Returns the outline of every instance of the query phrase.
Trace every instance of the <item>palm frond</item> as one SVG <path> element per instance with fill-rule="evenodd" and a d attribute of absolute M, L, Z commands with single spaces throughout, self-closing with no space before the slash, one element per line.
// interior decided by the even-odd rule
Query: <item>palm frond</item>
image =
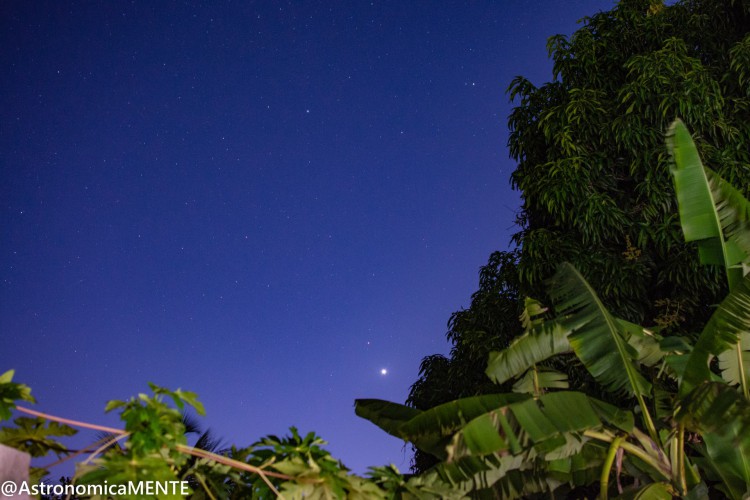
<path fill-rule="evenodd" d="M 191 413 L 183 411 L 181 415 L 181 419 L 182 423 L 185 428 L 184 433 L 187 434 L 196 434 L 201 432 L 201 426 L 199 421 L 197 417 Z"/>

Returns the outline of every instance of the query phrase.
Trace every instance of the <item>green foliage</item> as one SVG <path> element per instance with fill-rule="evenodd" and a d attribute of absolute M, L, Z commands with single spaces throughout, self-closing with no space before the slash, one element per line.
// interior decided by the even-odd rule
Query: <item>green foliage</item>
<path fill-rule="evenodd" d="M 740 192 L 711 170 L 703 166 L 686 126 L 678 119 L 670 128 L 668 144 L 673 162 L 672 172 L 677 190 L 681 225 L 686 241 L 697 241 L 701 263 L 722 266 L 726 271 L 730 290 L 740 281 L 744 273 L 742 264 L 750 260 L 750 205 Z"/>
<path fill-rule="evenodd" d="M 97 484 L 107 480 L 115 484 L 125 484 L 129 481 L 179 481 L 178 473 L 188 461 L 188 456 L 178 449 L 179 445 L 186 445 L 185 426 L 179 409 L 183 409 L 186 403 L 194 407 L 199 413 L 203 413 L 203 406 L 197 402 L 195 394 L 178 390 L 173 392 L 150 383 L 154 396 L 142 394 L 127 401 L 113 400 L 106 404 L 105 411 L 119 410 L 121 419 L 125 425 L 125 432 L 128 438 L 123 448 L 110 446 L 105 453 L 90 464 L 80 464 L 76 474 L 79 482 L 83 484 Z M 164 401 L 165 397 L 172 401 L 176 408 L 170 406 Z"/>
<path fill-rule="evenodd" d="M 489 363 L 486 370 L 487 376 L 497 384 L 502 384 L 508 380 L 521 374 L 536 364 L 549 358 L 553 355 L 572 351 L 567 340 L 567 333 L 559 322 L 553 321 L 546 321 L 541 317 L 546 311 L 536 300 L 527 299 L 523 315 L 520 317 L 526 331 L 522 336 L 518 337 L 509 345 L 513 348 L 500 351 L 489 352 Z"/>
<path fill-rule="evenodd" d="M 391 466 L 370 468 L 368 475 L 373 482 L 387 492 L 386 499 L 423 499 L 427 500 L 434 499 L 447 499 L 456 500 L 466 498 L 465 493 L 444 482 L 436 475 L 414 476 L 407 480 L 392 464 Z"/>
<path fill-rule="evenodd" d="M 123 485 L 129 482 L 140 484 L 145 481 L 187 485 L 192 499 L 265 499 L 280 496 L 289 499 L 303 498 L 320 499 L 420 499 L 465 498 L 464 492 L 445 482 L 437 475 L 426 477 L 405 477 L 393 466 L 372 468 L 366 478 L 355 475 L 323 448 L 326 442 L 312 432 L 303 436 L 293 427 L 289 436 L 268 436 L 245 448 L 231 447 L 218 451 L 218 442 L 207 432 L 202 433 L 193 446 L 187 446 L 187 434 L 198 433 L 200 427 L 194 418 L 180 412 L 191 406 L 202 416 L 204 409 L 193 392 L 166 389 L 150 383 L 152 395 L 141 394 L 126 401 L 109 401 L 105 411 L 118 411 L 124 427 L 122 431 L 45 415 L 23 408 L 16 410 L 42 416 L 34 418 L 17 417 L 11 425 L 0 428 L 0 443 L 25 451 L 35 457 L 44 457 L 53 453 L 64 459 L 80 456 L 73 479 L 62 478 L 61 483 L 72 485 Z M 105 431 L 97 442 L 83 450 L 88 456 L 73 452 L 57 439 L 73 435 L 76 431 L 64 422 Z M 28 387 L 11 382 L 12 370 L 3 376 L 0 388 L 10 403 L 21 398 L 30 399 Z M 422 412 L 395 404 L 391 409 L 380 406 L 384 413 L 392 412 L 394 421 L 403 414 L 414 416 Z M 143 493 L 116 489 L 112 498 L 144 498 Z M 165 493 L 157 490 L 155 498 L 181 498 L 179 485 L 177 490 Z M 48 473 L 43 469 L 31 469 L 31 481 L 38 482 Z M 492 406 L 486 403 L 473 411 L 478 414 Z M 511 399 L 516 400 L 524 396 L 512 395 Z"/>
<path fill-rule="evenodd" d="M 681 239 L 674 215 L 674 196 L 668 171 L 669 157 L 662 138 L 673 116 L 680 116 L 700 136 L 699 150 L 727 181 L 744 189 L 750 184 L 750 173 L 746 167 L 750 146 L 747 77 L 740 63 L 748 57 L 749 5 L 729 0 L 682 1 L 666 7 L 647 0 L 621 1 L 615 9 L 584 19 L 584 26 L 570 37 L 552 37 L 548 45 L 554 64 L 555 80 L 538 88 L 520 76 L 510 84 L 509 93 L 518 104 L 509 118 L 511 156 L 519 162 L 511 180 L 522 192 L 524 204 L 519 219 L 522 229 L 515 239 L 524 246 L 519 265 L 523 292 L 543 298 L 545 278 L 553 273 L 559 262 L 568 261 L 592 280 L 604 303 L 619 317 L 639 323 L 654 324 L 668 312 L 664 308 L 666 298 L 679 305 L 680 315 L 669 326 L 672 332 L 690 333 L 710 315 L 709 305 L 720 298 L 723 288 L 714 271 L 696 266 L 695 258 Z"/>
<path fill-rule="evenodd" d="M 41 418 L 17 417 L 14 421 L 14 427 L 6 427 L 0 428 L 0 443 L 28 453 L 33 457 L 44 457 L 51 451 L 58 455 L 66 454 L 68 449 L 61 443 L 53 438 L 71 436 L 78 432 L 71 427 L 57 422 L 48 422 Z"/>
<path fill-rule="evenodd" d="M 452 316 L 447 337 L 453 346 L 450 357 L 428 356 L 422 361 L 419 378 L 412 387 L 407 403 L 423 410 L 452 399 L 510 389 L 489 384 L 478 373 L 488 351 L 500 352 L 522 332 L 515 318 L 521 313 L 523 296 L 532 296 L 550 304 L 546 282 L 561 262 L 569 262 L 590 280 L 601 301 L 615 317 L 638 324 L 657 326 L 661 336 L 679 335 L 693 340 L 727 289 L 717 267 L 701 267 L 691 245 L 683 240 L 676 211 L 676 200 L 669 172 L 670 156 L 662 138 L 672 119 L 679 115 L 696 133 L 697 149 L 713 169 L 746 196 L 750 185 L 750 42 L 750 3 L 740 0 L 681 0 L 665 6 L 660 0 L 621 0 L 614 9 L 582 19 L 582 26 L 571 36 L 551 36 L 547 47 L 554 64 L 552 81 L 539 86 L 520 76 L 511 81 L 507 92 L 516 105 L 509 117 L 509 154 L 518 163 L 510 181 L 521 191 L 523 206 L 516 219 L 521 229 L 514 237 L 513 259 L 498 261 L 494 254 L 482 272 L 499 277 L 508 287 L 486 287 L 482 280 L 469 308 Z M 571 356 L 551 361 L 548 367 L 566 373 L 570 386 L 588 391 L 597 385 Z M 527 356 L 541 355 L 543 347 L 530 332 L 524 340 Z M 424 470 L 433 463 L 417 454 L 416 470 Z M 493 320 L 455 322 L 456 317 L 488 318 Z M 496 360 L 493 371 L 505 361 Z"/>
<path fill-rule="evenodd" d="M 15 401 L 21 400 L 22 401 L 35 402 L 31 394 L 31 389 L 25 385 L 12 382 L 14 374 L 14 370 L 8 370 L 0 376 L 0 421 L 9 419 L 11 416 L 11 412 L 15 407 Z"/>
<path fill-rule="evenodd" d="M 185 427 L 181 413 L 177 409 L 169 407 L 163 400 L 163 396 L 167 396 L 172 399 L 178 409 L 182 409 L 186 402 L 195 406 L 200 415 L 204 413 L 203 406 L 195 401 L 196 395 L 192 393 L 186 393 L 179 390 L 173 392 L 150 383 L 151 388 L 154 393 L 153 397 L 142 394 L 127 401 L 112 400 L 105 407 L 106 412 L 117 409 L 121 410 L 120 415 L 125 424 L 125 429 L 131 436 L 125 448 L 139 454 L 147 454 L 162 449 L 171 443 L 186 444 Z"/>
<path fill-rule="evenodd" d="M 499 406 L 528 398 L 525 394 L 490 394 L 455 400 L 424 411 L 419 411 L 407 406 L 375 399 L 359 399 L 355 401 L 355 411 L 358 416 L 370 420 L 391 435 L 412 442 L 417 448 L 442 458 L 447 456 L 445 448 L 453 434 L 467 424 L 471 419 Z"/>
<path fill-rule="evenodd" d="M 686 225 L 685 238 L 700 242 L 702 262 L 727 270 L 730 292 L 710 316 L 694 347 L 683 337 L 664 338 L 612 314 L 584 275 L 570 263 L 561 263 L 552 279 L 547 281 L 547 294 L 556 309 L 552 318 L 538 301 L 528 300 L 521 319 L 526 333 L 501 352 L 490 354 L 487 373 L 496 382 L 516 381 L 515 390 L 527 392 L 523 399 L 511 400 L 496 394 L 479 407 L 471 397 L 420 412 L 384 401 L 358 400 L 356 413 L 442 460 L 424 474 L 436 476 L 473 496 L 495 495 L 513 499 L 540 492 L 559 493 L 598 485 L 600 499 L 616 492 L 623 498 L 706 498 L 721 494 L 737 500 L 750 496 L 750 410 L 744 338 L 750 328 L 750 256 L 743 243 L 750 237 L 746 199 L 719 176 L 703 168 L 689 133 L 676 121 L 669 136 L 680 215 Z M 616 397 L 634 396 L 638 404 L 633 413 L 626 399 L 619 408 L 582 392 L 565 390 L 561 374 L 536 366 L 571 350 L 603 390 Z M 720 371 L 731 373 L 723 379 L 716 374 L 709 363 L 714 355 L 724 360 Z M 441 439 L 423 439 L 431 434 Z M 609 479 L 614 475 L 617 487 Z"/>
<path fill-rule="evenodd" d="M 273 470 L 291 477 L 292 480 L 271 479 L 278 491 L 287 498 L 379 498 L 383 492 L 374 484 L 362 478 L 349 474 L 346 468 L 326 451 L 320 447 L 326 443 L 320 437 L 311 432 L 304 437 L 300 436 L 296 428 L 291 428 L 291 436 L 282 438 L 267 436 L 246 450 L 246 462 L 264 469 Z M 269 498 L 274 495 L 269 486 L 257 475 L 248 479 L 255 498 Z"/>
<path fill-rule="evenodd" d="M 566 330 L 572 332 L 567 338 L 574 352 L 596 379 L 609 390 L 613 392 L 621 391 L 640 398 L 651 389 L 651 385 L 637 370 L 638 352 L 627 343 L 625 330 L 622 323 L 610 314 L 593 289 L 579 271 L 569 264 L 563 263 L 549 284 L 549 293 L 552 298 L 557 314 Z"/>

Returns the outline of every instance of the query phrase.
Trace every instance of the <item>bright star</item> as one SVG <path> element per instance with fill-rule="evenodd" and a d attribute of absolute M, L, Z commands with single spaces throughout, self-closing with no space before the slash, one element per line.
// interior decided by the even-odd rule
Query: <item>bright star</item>
<path fill-rule="evenodd" d="M 380 374 L 384 376 L 385 374 L 386 376 L 388 372 L 386 368 L 382 368 L 380 371 Z"/>

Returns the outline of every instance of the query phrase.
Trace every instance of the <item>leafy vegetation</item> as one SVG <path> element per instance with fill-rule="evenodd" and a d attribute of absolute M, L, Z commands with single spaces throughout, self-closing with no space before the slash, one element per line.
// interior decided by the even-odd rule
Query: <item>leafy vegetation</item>
<path fill-rule="evenodd" d="M 392 466 L 371 469 L 367 479 L 352 474 L 321 447 L 325 443 L 312 432 L 302 437 L 294 427 L 288 437 L 269 436 L 245 448 L 233 447 L 217 452 L 206 437 L 203 448 L 186 444 L 189 420 L 180 412 L 189 406 L 202 415 L 204 409 L 193 393 L 151 385 L 152 394 L 109 403 L 105 411 L 118 411 L 125 429 L 108 428 L 55 417 L 16 405 L 16 401 L 34 401 L 27 386 L 13 382 L 13 371 L 0 376 L 0 414 L 5 418 L 14 410 L 31 415 L 17 417 L 13 426 L 0 428 L 0 442 L 40 457 L 53 453 L 64 458 L 72 453 L 58 440 L 76 433 L 73 427 L 87 427 L 106 433 L 101 440 L 82 452 L 89 455 L 79 464 L 71 484 L 123 484 L 129 481 L 186 481 L 194 498 L 485 498 L 519 498 L 552 493 L 576 496 L 597 492 L 599 497 L 638 498 L 705 498 L 720 494 L 736 500 L 750 496 L 750 372 L 747 368 L 750 322 L 750 203 L 731 185 L 701 163 L 696 147 L 682 122 L 675 121 L 668 136 L 680 219 L 685 228 L 685 238 L 698 243 L 701 263 L 723 269 L 729 290 L 693 342 L 689 336 L 663 336 L 658 329 L 646 329 L 611 313 L 587 278 L 571 263 L 562 263 L 546 284 L 552 309 L 527 298 L 521 320 L 522 334 L 502 350 L 489 354 L 486 371 L 489 381 L 510 391 L 456 399 L 425 410 L 380 400 L 356 400 L 356 413 L 439 460 L 421 476 L 404 477 Z M 552 358 L 573 355 L 600 387 L 595 391 L 570 390 L 567 375 L 544 364 Z M 617 406 L 596 397 L 601 392 L 616 396 L 623 403 Z M 37 470 L 33 478 L 38 481 L 46 471 Z M 117 498 L 137 498 L 123 493 Z"/>
<path fill-rule="evenodd" d="M 78 459 L 75 476 L 62 481 L 61 485 L 120 485 L 132 481 L 158 481 L 164 484 L 170 481 L 184 481 L 190 488 L 190 497 L 196 499 L 281 498 L 448 498 L 456 495 L 448 485 L 416 477 L 406 478 L 393 466 L 372 468 L 367 478 L 351 474 L 342 464 L 323 449 L 324 441 L 312 432 L 302 437 L 294 427 L 286 437 L 268 436 L 244 448 L 231 447 L 217 451 L 205 432 L 193 447 L 187 444 L 186 432 L 196 425 L 180 411 L 189 406 L 202 416 L 203 408 L 195 394 L 179 390 L 173 391 L 151 384 L 152 395 L 141 394 L 127 401 L 110 401 L 105 411 L 118 411 L 125 429 L 110 428 L 48 415 L 17 405 L 18 401 L 32 402 L 29 387 L 13 382 L 13 371 L 8 371 L 0 377 L 0 413 L 6 421 L 14 410 L 32 417 L 18 416 L 11 425 L 0 428 L 0 443 L 26 452 L 35 457 L 45 457 L 52 453 L 63 459 Z M 103 432 L 100 440 L 83 450 L 70 451 L 61 440 L 76 433 L 75 426 Z M 49 472 L 44 468 L 32 470 L 31 480 L 38 483 Z M 137 495 L 119 494 L 115 498 L 143 498 L 142 494 Z M 172 498 L 175 494 L 167 494 L 155 498 Z"/>
<path fill-rule="evenodd" d="M 579 495 L 581 488 L 596 487 L 600 499 L 619 494 L 621 498 L 705 498 L 720 495 L 739 500 L 750 495 L 750 404 L 747 387 L 750 381 L 747 365 L 750 317 L 750 205 L 740 192 L 703 164 L 687 128 L 678 120 L 671 126 L 668 139 L 680 219 L 685 229 L 685 239 L 698 242 L 701 263 L 724 270 L 729 291 L 708 319 L 693 346 L 689 337 L 663 337 L 657 329 L 642 328 L 610 312 L 586 277 L 571 263 L 562 263 L 546 285 L 553 310 L 547 310 L 534 300 L 527 300 L 522 322 L 525 332 L 502 351 L 490 354 L 486 374 L 497 384 L 516 381 L 512 393 L 462 398 L 424 411 L 376 400 L 357 400 L 356 412 L 391 434 L 410 441 L 417 448 L 442 460 L 423 476 L 437 478 L 477 497 L 519 498 L 545 492 Z M 619 407 L 580 391 L 567 390 L 567 375 L 538 366 L 552 357 L 572 352 L 604 391 L 621 399 Z M 711 359 L 723 359 L 720 370 L 711 370 Z"/>
<path fill-rule="evenodd" d="M 373 468 L 366 477 L 355 476 L 323 449 L 324 441 L 313 433 L 266 437 L 246 447 L 221 449 L 206 433 L 190 447 L 184 408 L 204 414 L 195 394 L 151 385 L 151 394 L 109 403 L 105 411 L 119 411 L 124 429 L 109 428 L 42 414 L 16 403 L 34 401 L 27 386 L 13 382 L 13 370 L 0 376 L 0 422 L 24 412 L 0 430 L 0 442 L 39 457 L 80 460 L 72 484 L 118 483 L 130 480 L 187 481 L 193 498 L 398 498 L 531 497 L 545 494 L 629 498 L 703 498 L 721 495 L 738 499 L 750 496 L 750 237 L 750 72 L 750 4 L 742 0 L 683 0 L 667 7 L 657 0 L 622 0 L 615 9 L 588 18 L 574 36 L 550 38 L 555 80 L 539 87 L 519 76 L 508 91 L 520 103 L 509 117 L 511 155 L 519 164 L 512 178 L 525 200 L 519 217 L 518 250 L 494 253 L 480 273 L 480 286 L 467 310 L 456 312 L 448 322 L 451 357 L 425 357 L 406 405 L 377 400 L 357 400 L 356 413 L 416 447 L 416 476 L 403 476 L 394 466 Z M 96 444 L 74 453 L 63 444 L 80 426 L 104 432 Z M 666 147 L 662 135 L 674 115 L 681 116 L 694 132 L 695 142 L 681 120 L 671 124 Z M 42 480 L 47 470 L 33 469 L 32 480 Z"/>
<path fill-rule="evenodd" d="M 676 200 L 669 173 L 669 155 L 662 139 L 672 119 L 679 115 L 695 134 L 697 149 L 716 172 L 748 197 L 750 152 L 750 3 L 742 0 L 681 0 L 665 6 L 660 0 L 621 0 L 615 8 L 583 19 L 583 26 L 570 37 L 559 35 L 549 38 L 548 47 L 553 63 L 553 81 L 537 86 L 519 75 L 507 89 L 516 106 L 509 117 L 509 154 L 518 164 L 511 181 L 520 191 L 524 203 L 516 219 L 521 229 L 515 236 L 516 252 L 494 254 L 480 272 L 480 285 L 468 309 L 452 315 L 447 336 L 453 347 L 449 358 L 438 355 L 425 357 L 406 404 L 425 410 L 453 399 L 509 389 L 488 383 L 482 372 L 489 351 L 498 351 L 523 332 L 516 320 L 528 295 L 550 304 L 546 282 L 561 262 L 569 262 L 587 278 L 602 304 L 617 317 L 637 324 L 656 325 L 663 336 L 690 336 L 701 328 L 727 290 L 726 280 L 715 268 L 701 266 L 691 244 L 683 242 L 676 209 Z M 554 359 L 547 367 L 567 374 L 570 386 L 589 392 L 598 386 L 574 356 Z M 415 469 L 422 472 L 435 463 L 419 451 L 415 456 Z"/>

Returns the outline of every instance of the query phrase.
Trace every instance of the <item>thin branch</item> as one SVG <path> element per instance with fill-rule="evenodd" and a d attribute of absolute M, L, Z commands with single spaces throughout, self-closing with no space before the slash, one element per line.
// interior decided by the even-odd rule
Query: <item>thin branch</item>
<path fill-rule="evenodd" d="M 177 444 L 176 449 L 181 452 L 200 458 L 205 458 L 241 470 L 253 473 L 262 473 L 272 477 L 287 480 L 294 480 L 297 478 L 280 473 L 265 470 L 261 468 L 224 456 L 207 451 L 181 444 Z"/>
<path fill-rule="evenodd" d="M 68 454 L 54 462 L 43 467 L 44 469 L 48 469 L 72 459 L 79 455 L 84 453 L 88 453 L 92 451 L 98 447 L 103 443 L 111 439 L 111 435 L 107 435 L 100 439 L 81 449 L 77 450 L 67 449 Z"/>
<path fill-rule="evenodd" d="M 38 417 L 69 425 L 107 432 L 119 435 L 127 433 L 124 430 L 78 421 L 43 413 L 23 407 L 17 406 L 14 408 L 21 412 Z"/>
<path fill-rule="evenodd" d="M 217 500 L 204 480 L 201 474 L 195 474 L 195 476 L 194 476 L 198 482 L 200 482 L 204 489 L 206 493 L 210 498 L 210 500 Z"/>
<path fill-rule="evenodd" d="M 268 478 L 268 476 L 290 481 L 294 481 L 299 479 L 283 474 L 264 470 L 246 463 L 213 453 L 184 445 L 177 444 L 175 448 L 179 451 L 200 458 L 205 458 L 231 467 L 236 469 L 258 474 L 267 485 L 278 497 L 283 499 L 282 495 L 273 485 Z M 17 410 L 23 413 L 69 425 L 74 426 L 111 433 L 117 435 L 116 439 L 109 441 L 94 452 L 93 457 L 112 443 L 131 434 L 123 430 L 74 420 L 43 413 L 23 407 L 16 406 Z M 84 464 L 91 460 L 90 456 Z"/>
<path fill-rule="evenodd" d="M 283 499 L 282 495 L 273 485 L 270 481 L 267 476 L 294 481 L 296 478 L 279 473 L 264 470 L 246 463 L 227 457 L 203 450 L 184 445 L 177 444 L 176 449 L 181 452 L 200 458 L 205 458 L 231 467 L 236 469 L 258 474 L 267 485 L 278 497 Z"/>
<path fill-rule="evenodd" d="M 89 456 L 81 465 L 85 465 L 89 463 L 94 457 L 98 455 L 105 450 L 110 446 L 116 442 L 130 435 L 130 433 L 126 433 L 121 435 L 113 437 L 103 444 L 93 452 Z"/>

